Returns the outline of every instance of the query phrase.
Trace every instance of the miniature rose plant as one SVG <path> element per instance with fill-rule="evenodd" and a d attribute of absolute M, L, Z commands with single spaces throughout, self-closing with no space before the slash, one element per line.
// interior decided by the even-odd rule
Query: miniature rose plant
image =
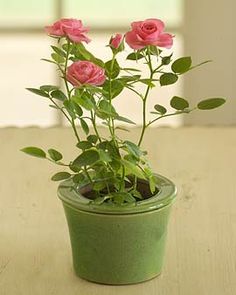
<path fill-rule="evenodd" d="M 147 152 L 142 149 L 142 144 L 145 132 L 153 123 L 165 117 L 191 113 L 196 110 L 208 110 L 216 108 L 226 103 L 224 98 L 209 98 L 202 100 L 195 106 L 191 106 L 185 98 L 174 96 L 169 101 L 172 111 L 168 112 L 167 107 L 157 103 L 153 106 L 153 110 L 148 117 L 147 104 L 152 88 L 157 87 L 165 87 L 175 83 L 187 72 L 207 62 L 196 65 L 192 65 L 191 57 L 187 56 L 173 60 L 170 50 L 173 44 L 174 36 L 165 32 L 165 24 L 159 19 L 149 19 L 132 23 L 131 28 L 125 35 L 117 34 L 111 37 L 108 45 L 111 50 L 111 59 L 105 62 L 99 59 L 86 49 L 84 43 L 91 42 L 87 35 L 89 29 L 83 26 L 82 21 L 74 19 L 62 19 L 45 28 L 49 36 L 57 39 L 57 45 L 51 46 L 52 50 L 51 59 L 43 59 L 44 61 L 55 64 L 63 81 L 65 91 L 54 85 L 44 85 L 38 88 L 26 88 L 30 91 L 49 100 L 51 107 L 61 112 L 70 124 L 75 136 L 75 145 L 78 150 L 78 155 L 68 163 L 64 163 L 62 153 L 52 148 L 46 152 L 42 149 L 37 147 L 26 147 L 21 150 L 27 154 L 48 160 L 64 168 L 63 171 L 59 172 L 52 176 L 52 181 L 60 181 L 71 178 L 71 184 L 75 189 L 83 183 L 89 183 L 95 195 L 93 202 L 97 204 L 107 203 L 119 205 L 124 205 L 142 200 L 143 196 L 137 188 L 138 179 L 147 180 L 152 194 L 156 191 L 156 178 L 147 160 Z M 136 142 L 124 140 L 117 136 L 117 129 L 125 129 L 119 126 L 119 122 L 134 125 L 134 122 L 118 113 L 112 102 L 118 98 L 126 88 L 135 94 L 142 103 L 142 123 L 140 135 Z M 117 59 L 118 54 L 125 50 L 126 43 L 133 51 L 127 55 L 126 59 L 133 62 L 133 67 L 121 67 Z M 109 132 L 109 137 L 105 138 L 101 135 L 97 127 L 98 118 Z M 139 68 L 140 63 L 145 64 L 149 72 L 149 77 L 143 77 L 142 73 Z M 139 91 L 136 86 L 142 83 L 146 88 L 143 94 Z"/>

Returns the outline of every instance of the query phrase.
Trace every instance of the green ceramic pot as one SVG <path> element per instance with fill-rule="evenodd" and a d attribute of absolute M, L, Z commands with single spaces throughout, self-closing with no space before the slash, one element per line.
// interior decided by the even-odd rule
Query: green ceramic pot
<path fill-rule="evenodd" d="M 157 194 L 147 199 L 140 201 L 135 205 L 117 206 L 108 204 L 96 205 L 92 205 L 89 199 L 82 196 L 77 190 L 71 189 L 72 185 L 71 181 L 65 181 L 61 183 L 58 190 L 58 194 L 63 204 L 69 228 L 75 273 L 80 277 L 93 282 L 118 285 L 125 284 L 132 284 L 148 280 L 160 274 L 162 268 L 169 215 L 171 207 L 176 195 L 176 188 L 174 184 L 163 176 L 157 175 L 158 179 Z"/>

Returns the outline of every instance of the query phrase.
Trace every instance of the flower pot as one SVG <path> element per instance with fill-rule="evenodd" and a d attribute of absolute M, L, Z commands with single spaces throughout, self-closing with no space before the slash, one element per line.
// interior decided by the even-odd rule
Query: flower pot
<path fill-rule="evenodd" d="M 123 284 L 132 284 L 148 280 L 155 277 L 161 273 L 163 260 L 169 215 L 171 207 L 176 195 L 176 188 L 174 184 L 163 176 L 156 175 L 158 179 L 157 192 L 154 196 L 137 202 L 135 205 L 118 206 L 107 204 L 98 205 L 92 204 L 90 200 L 79 193 L 79 190 L 71 189 L 72 185 L 71 181 L 65 181 L 60 184 L 58 191 L 59 198 L 62 200 L 69 228 L 72 249 L 74 269 L 78 276 L 87 280 L 99 283 L 120 285 Z"/>

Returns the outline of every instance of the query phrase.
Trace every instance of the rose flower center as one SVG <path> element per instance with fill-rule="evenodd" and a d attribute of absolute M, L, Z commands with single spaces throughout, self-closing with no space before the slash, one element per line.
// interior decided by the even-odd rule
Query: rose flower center
<path fill-rule="evenodd" d="M 149 33 L 155 32 L 156 30 L 156 26 L 151 23 L 148 23 L 143 25 L 143 30 Z"/>

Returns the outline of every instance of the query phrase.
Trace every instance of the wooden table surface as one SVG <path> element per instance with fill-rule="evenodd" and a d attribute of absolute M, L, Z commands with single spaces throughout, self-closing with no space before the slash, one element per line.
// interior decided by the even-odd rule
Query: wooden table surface
<path fill-rule="evenodd" d="M 145 283 L 127 286 L 109 286 L 94 284 L 78 278 L 73 274 L 69 237 L 63 210 L 61 204 L 56 195 L 57 184 L 50 181 L 50 177 L 58 168 L 43 160 L 28 157 L 18 150 L 25 146 L 35 145 L 46 149 L 53 147 L 63 151 L 67 160 L 75 156 L 74 140 L 70 129 L 64 128 L 41 129 L 37 128 L 18 129 L 14 128 L 0 129 L 0 157 L 1 169 L 0 192 L 0 295 L 7 295 L 76 295 L 173 295 L 236 295 L 236 128 L 212 128 L 185 127 L 177 129 L 162 128 L 149 130 L 147 134 L 145 148 L 149 150 L 149 156 L 155 171 L 171 179 L 177 184 L 179 191 L 178 198 L 173 209 L 170 222 L 164 268 L 161 276 Z M 132 139 L 136 138 L 140 130 L 136 129 L 129 133 L 123 132 L 125 137 Z"/>

